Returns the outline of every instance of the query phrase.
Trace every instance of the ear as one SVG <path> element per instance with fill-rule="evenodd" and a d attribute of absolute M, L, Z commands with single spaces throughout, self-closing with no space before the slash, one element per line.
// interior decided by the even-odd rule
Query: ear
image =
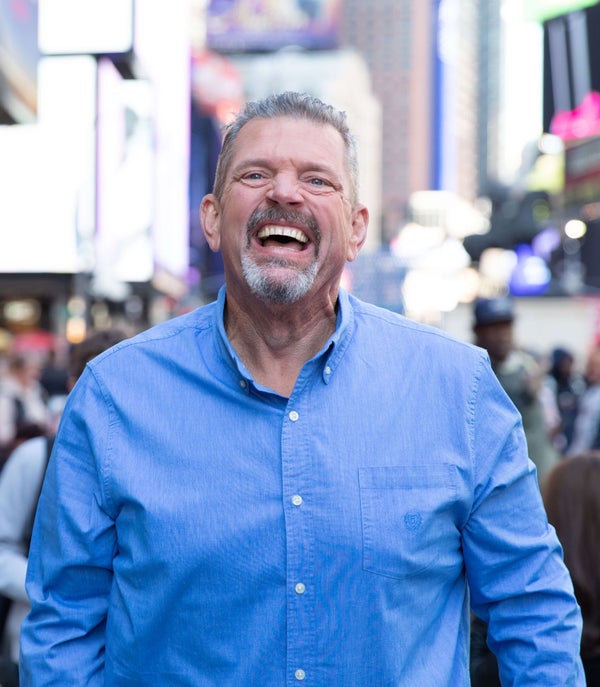
<path fill-rule="evenodd" d="M 352 212 L 352 229 L 348 246 L 347 256 L 347 260 L 351 261 L 355 260 L 359 252 L 364 244 L 367 237 L 367 232 L 369 220 L 369 212 L 365 205 L 357 205 Z"/>
<path fill-rule="evenodd" d="M 221 217 L 219 202 L 214 194 L 208 194 L 202 200 L 200 208 L 200 218 L 202 227 L 208 244 L 212 251 L 216 252 L 219 250 L 221 241 L 220 234 L 220 215 Z"/>

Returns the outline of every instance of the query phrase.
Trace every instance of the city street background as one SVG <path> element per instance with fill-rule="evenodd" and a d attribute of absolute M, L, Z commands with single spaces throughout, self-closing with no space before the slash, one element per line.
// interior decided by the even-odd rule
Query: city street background
<path fill-rule="evenodd" d="M 361 198 L 370 208 L 372 220 L 368 244 L 357 262 L 349 265 L 343 285 L 360 296 L 471 341 L 471 309 L 474 298 L 509 293 L 517 299 L 517 331 L 522 345 L 545 353 L 558 344 L 574 350 L 581 361 L 599 337 L 600 241 L 600 137 L 600 55 L 594 37 L 600 28 L 600 5 L 583 0 L 284 0 L 182 0 L 174 4 L 153 0 L 0 0 L 0 327 L 4 339 L 46 332 L 73 344 L 89 329 L 124 322 L 133 332 L 213 299 L 223 280 L 221 260 L 208 250 L 197 215 L 200 199 L 211 187 L 222 127 L 245 100 L 287 89 L 308 91 L 345 110 L 358 138 L 361 172 Z"/>

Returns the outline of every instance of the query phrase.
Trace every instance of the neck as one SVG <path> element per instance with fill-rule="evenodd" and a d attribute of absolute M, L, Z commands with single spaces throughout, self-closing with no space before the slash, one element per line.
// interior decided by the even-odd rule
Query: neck
<path fill-rule="evenodd" d="M 285 396 L 291 395 L 302 366 L 319 352 L 336 328 L 336 301 L 328 301 L 320 306 L 300 303 L 290 305 L 266 304 L 261 301 L 255 301 L 243 308 L 228 293 L 225 314 L 225 327 L 230 342 L 256 381 Z"/>

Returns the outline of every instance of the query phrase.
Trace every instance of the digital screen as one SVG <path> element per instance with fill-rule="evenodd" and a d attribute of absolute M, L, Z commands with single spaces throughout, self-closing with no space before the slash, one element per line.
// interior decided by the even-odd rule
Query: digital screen
<path fill-rule="evenodd" d="M 128 52 L 133 46 L 133 0 L 39 0 L 39 19 L 38 40 L 40 52 L 47 54 L 111 54 Z"/>
<path fill-rule="evenodd" d="M 275 50 L 291 45 L 309 49 L 332 49 L 338 47 L 341 0 L 257 0 L 210 0 L 207 11 L 207 44 L 209 48 L 222 51 L 252 51 Z"/>
<path fill-rule="evenodd" d="M 93 213 L 94 125 L 95 62 L 89 57 L 56 57 L 43 59 L 40 64 L 39 97 L 39 123 L 0 127 L 0 272 L 12 273 L 35 272 L 74 273 L 81 268 L 81 238 L 89 231 Z"/>

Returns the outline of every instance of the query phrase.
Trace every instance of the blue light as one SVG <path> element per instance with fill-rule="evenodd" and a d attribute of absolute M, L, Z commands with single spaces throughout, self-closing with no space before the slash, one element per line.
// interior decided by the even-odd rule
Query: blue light
<path fill-rule="evenodd" d="M 531 246 L 526 244 L 519 244 L 515 250 L 517 258 L 517 262 L 510 279 L 509 285 L 510 293 L 515 296 L 533 296 L 542 295 L 547 289 L 551 280 L 551 273 L 547 264 L 543 258 L 535 254 Z"/>

